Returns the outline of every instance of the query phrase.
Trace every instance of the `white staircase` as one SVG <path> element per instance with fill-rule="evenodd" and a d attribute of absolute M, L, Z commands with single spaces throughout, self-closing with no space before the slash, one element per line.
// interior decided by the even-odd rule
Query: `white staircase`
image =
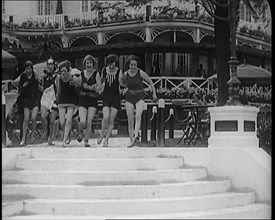
<path fill-rule="evenodd" d="M 31 155 L 20 155 L 16 161 L 16 169 L 11 171 L 3 171 L 2 176 L 2 219 L 8 220 L 17 219 L 37 219 L 41 220 L 78 219 L 166 219 L 177 218 L 181 219 L 200 218 L 227 218 L 266 219 L 271 218 L 271 205 L 255 203 L 255 192 L 247 191 L 238 192 L 232 188 L 230 179 L 209 178 L 206 167 L 191 167 L 185 164 L 183 157 L 173 157 L 159 153 L 156 148 L 152 149 L 136 148 L 129 149 L 121 148 L 80 148 L 74 149 L 52 148 L 32 149 Z"/>

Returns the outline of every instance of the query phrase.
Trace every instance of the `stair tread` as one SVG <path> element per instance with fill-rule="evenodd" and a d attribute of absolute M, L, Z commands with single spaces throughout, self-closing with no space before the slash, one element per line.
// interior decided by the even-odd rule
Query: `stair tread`
<path fill-rule="evenodd" d="M 31 188 L 35 187 L 40 188 L 45 188 L 49 187 L 54 188 L 99 188 L 106 188 L 110 187 L 115 188 L 134 188 L 139 187 L 149 188 L 158 186 L 159 187 L 173 186 L 188 185 L 196 185 L 211 184 L 224 182 L 226 183 L 231 181 L 230 179 L 227 179 L 223 180 L 214 180 L 216 181 L 210 180 L 200 180 L 184 182 L 168 183 L 162 183 L 155 185 L 106 185 L 94 186 L 74 185 L 67 185 L 43 184 L 2 184 L 2 187 L 8 186 L 11 187 L 27 187 Z"/>
<path fill-rule="evenodd" d="M 27 200 L 23 200 L 29 203 L 34 203 L 38 202 L 45 203 L 54 203 L 52 202 L 60 203 L 64 202 L 69 203 L 87 203 L 98 202 L 102 202 L 104 203 L 108 201 L 111 202 L 122 202 L 124 203 L 136 201 L 144 202 L 149 201 L 177 201 L 183 200 L 198 199 L 214 198 L 231 197 L 245 195 L 254 194 L 254 192 L 225 192 L 221 193 L 217 193 L 198 195 L 190 196 L 178 197 L 158 198 L 142 198 L 112 199 L 69 199 L 71 200 L 65 199 L 42 199 L 38 198 Z"/>
<path fill-rule="evenodd" d="M 188 218 L 200 218 L 204 217 L 205 218 L 217 215 L 236 213 L 256 211 L 260 211 L 262 209 L 267 208 L 271 209 L 271 205 L 263 203 L 252 203 L 254 204 L 249 204 L 242 206 L 229 207 L 225 208 L 206 210 L 190 211 L 173 213 L 159 214 L 125 215 L 36 215 L 20 216 L 16 216 L 2 219 L 5 220 L 15 220 L 19 219 L 26 220 L 26 219 L 33 220 L 69 220 L 76 219 L 80 220 L 85 219 L 85 220 L 90 219 L 155 219 Z"/>
<path fill-rule="evenodd" d="M 2 173 L 6 174 L 5 173 L 9 174 L 12 173 L 18 174 L 16 173 L 73 173 L 96 173 L 132 173 L 151 172 L 157 172 L 161 173 L 170 172 L 178 172 L 185 171 L 190 172 L 198 170 L 204 170 L 207 168 L 184 168 L 180 169 L 171 169 L 153 170 L 121 170 L 117 171 L 113 170 L 109 171 L 92 171 L 74 171 L 76 170 L 70 171 L 69 169 L 69 171 L 43 170 L 22 170 L 18 171 L 18 170 L 5 171 Z"/>

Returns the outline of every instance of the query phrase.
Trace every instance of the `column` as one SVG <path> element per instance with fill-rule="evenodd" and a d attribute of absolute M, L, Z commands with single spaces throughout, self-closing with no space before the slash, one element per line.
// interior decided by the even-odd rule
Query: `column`
<path fill-rule="evenodd" d="M 101 31 L 100 30 L 97 34 L 98 41 L 98 45 L 100 45 L 104 44 L 103 32 Z"/>

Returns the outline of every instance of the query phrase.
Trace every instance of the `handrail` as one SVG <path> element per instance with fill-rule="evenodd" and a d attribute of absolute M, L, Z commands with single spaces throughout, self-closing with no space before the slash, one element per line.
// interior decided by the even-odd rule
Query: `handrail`
<path fill-rule="evenodd" d="M 188 90 L 193 89 L 199 90 L 203 90 L 209 93 L 214 94 L 215 90 L 213 86 L 208 80 L 200 77 L 176 77 L 162 76 L 160 77 L 150 77 L 156 89 L 173 90 L 180 90 L 184 89 Z M 272 91 L 272 87 L 259 87 L 255 84 L 254 86 L 250 87 L 246 87 L 245 93 L 248 95 L 251 93 L 254 95 L 259 95 L 264 96 L 267 98 L 271 98 Z M 18 89 L 13 80 L 2 80 L 2 93 L 17 93 Z M 150 87 L 151 86 L 147 83 L 149 82 L 144 81 L 144 85 L 149 91 Z M 243 92 L 244 92 L 242 88 L 241 90 Z"/>

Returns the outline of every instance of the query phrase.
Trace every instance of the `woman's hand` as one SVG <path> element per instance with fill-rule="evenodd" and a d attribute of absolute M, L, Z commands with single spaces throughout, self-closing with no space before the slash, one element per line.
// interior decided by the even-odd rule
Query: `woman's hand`
<path fill-rule="evenodd" d="M 87 83 L 83 83 L 83 88 L 86 89 L 91 90 L 91 85 L 90 87 Z"/>
<path fill-rule="evenodd" d="M 158 98 L 157 98 L 156 94 L 153 94 L 153 102 L 156 103 L 158 102 Z"/>
<path fill-rule="evenodd" d="M 41 91 L 43 91 L 43 86 L 40 84 L 38 84 L 38 89 Z"/>
<path fill-rule="evenodd" d="M 22 87 L 26 87 L 30 84 L 29 83 L 28 81 L 24 83 Z"/>

